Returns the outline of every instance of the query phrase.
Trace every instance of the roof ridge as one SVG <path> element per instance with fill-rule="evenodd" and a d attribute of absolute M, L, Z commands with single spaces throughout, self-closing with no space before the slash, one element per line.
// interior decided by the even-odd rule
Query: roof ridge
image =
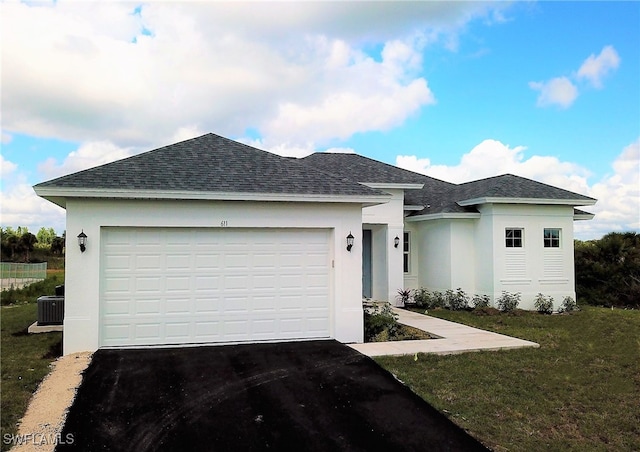
<path fill-rule="evenodd" d="M 354 152 L 336 153 L 321 151 L 317 151 L 304 157 L 300 158 L 300 160 L 304 160 L 315 155 L 325 155 L 329 156 L 333 155 L 354 156 L 371 162 L 376 165 L 382 165 L 390 171 L 401 172 L 406 176 L 415 177 L 418 179 L 425 179 L 447 184 L 450 185 L 455 185 L 450 182 L 427 175 L 403 168 Z M 367 182 L 373 182 L 372 180 Z"/>

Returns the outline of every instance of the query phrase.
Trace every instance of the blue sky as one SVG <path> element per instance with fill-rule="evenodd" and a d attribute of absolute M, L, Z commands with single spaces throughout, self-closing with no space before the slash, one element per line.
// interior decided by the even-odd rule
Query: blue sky
<path fill-rule="evenodd" d="M 358 153 L 455 183 L 511 172 L 597 198 L 594 221 L 576 223 L 576 235 L 582 239 L 597 238 L 610 231 L 640 230 L 640 7 L 639 2 L 388 2 L 223 3 L 219 2 L 26 3 L 2 2 L 2 226 L 64 229 L 64 211 L 34 195 L 32 184 L 212 131 L 279 154 L 299 156 L 326 150 Z"/>

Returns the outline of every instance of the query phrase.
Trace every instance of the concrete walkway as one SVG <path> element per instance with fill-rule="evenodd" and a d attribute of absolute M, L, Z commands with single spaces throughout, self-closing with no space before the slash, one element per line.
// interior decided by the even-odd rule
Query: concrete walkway
<path fill-rule="evenodd" d="M 349 344 L 349 346 L 363 354 L 371 357 L 389 355 L 403 355 L 419 353 L 450 354 L 484 350 L 497 350 L 530 347 L 538 348 L 539 344 L 532 342 L 440 319 L 393 307 L 394 312 L 399 315 L 398 322 L 428 332 L 433 336 L 438 336 L 438 339 L 424 340 L 380 342 L 357 344 Z"/>

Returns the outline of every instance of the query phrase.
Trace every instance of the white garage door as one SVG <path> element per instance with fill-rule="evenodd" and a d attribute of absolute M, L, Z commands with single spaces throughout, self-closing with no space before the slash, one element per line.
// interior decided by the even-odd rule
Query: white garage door
<path fill-rule="evenodd" d="M 102 232 L 101 318 L 100 333 L 100 346 L 118 346 L 232 342 L 330 337 L 329 230 L 284 229 L 104 228 Z"/>

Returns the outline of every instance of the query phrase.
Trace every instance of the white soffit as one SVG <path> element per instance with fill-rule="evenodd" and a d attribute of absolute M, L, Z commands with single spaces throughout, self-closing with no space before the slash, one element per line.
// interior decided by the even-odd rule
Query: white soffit
<path fill-rule="evenodd" d="M 145 199 L 168 200 L 200 200 L 223 201 L 260 201 L 283 202 L 349 203 L 357 203 L 369 206 L 387 203 L 392 197 L 386 194 L 366 196 L 355 196 L 316 194 L 251 193 L 235 192 L 166 191 L 154 190 L 107 190 L 80 188 L 61 188 L 33 187 L 36 194 L 64 208 L 68 198 L 83 199 L 91 198 L 96 199 Z"/>
<path fill-rule="evenodd" d="M 461 207 L 483 204 L 526 204 L 549 205 L 568 205 L 573 206 L 594 205 L 597 200 L 585 199 L 552 199 L 530 198 L 515 198 L 493 197 L 482 197 L 459 201 L 457 203 Z"/>

